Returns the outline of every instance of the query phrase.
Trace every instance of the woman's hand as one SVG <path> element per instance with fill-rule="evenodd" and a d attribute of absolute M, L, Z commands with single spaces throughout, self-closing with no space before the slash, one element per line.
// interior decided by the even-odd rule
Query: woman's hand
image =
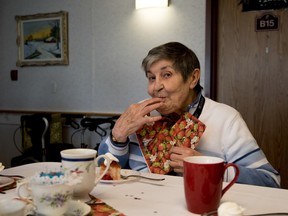
<path fill-rule="evenodd" d="M 197 156 L 202 155 L 202 154 L 190 148 L 185 147 L 181 147 L 175 146 L 176 147 L 172 147 L 170 151 L 170 166 L 173 167 L 174 171 L 178 173 L 183 173 L 183 160 L 185 157 L 192 156 Z"/>
<path fill-rule="evenodd" d="M 116 122 L 112 131 L 113 136 L 114 136 L 118 143 L 119 142 L 126 142 L 128 136 L 133 133 L 137 131 L 140 127 L 147 123 L 151 123 L 159 120 L 163 117 L 159 116 L 149 116 L 149 113 L 163 105 L 163 100 L 160 98 L 152 98 L 139 103 L 130 105 L 127 109 L 119 118 Z"/>

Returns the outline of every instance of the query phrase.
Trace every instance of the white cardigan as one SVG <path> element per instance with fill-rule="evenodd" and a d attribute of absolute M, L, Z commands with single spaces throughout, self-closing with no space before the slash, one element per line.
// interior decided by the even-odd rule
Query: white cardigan
<path fill-rule="evenodd" d="M 205 103 L 201 114 L 199 118 L 206 126 L 206 130 L 202 136 L 196 150 L 208 156 L 216 156 L 222 158 L 228 163 L 233 163 L 237 164 L 240 170 L 240 174 L 237 182 L 240 183 L 257 185 L 261 186 L 278 187 L 280 186 L 280 177 L 278 172 L 270 165 L 261 149 L 260 149 L 239 112 L 230 106 L 216 102 L 206 97 L 205 98 Z M 149 172 L 144 158 L 138 144 L 135 134 L 132 134 L 126 144 L 121 145 L 114 143 L 111 140 L 110 136 L 103 140 L 99 148 L 99 154 L 103 154 L 109 151 L 117 157 L 118 157 L 122 166 L 128 168 L 145 172 Z M 231 166 L 226 173 L 225 180 L 230 181 L 234 175 L 234 170 Z M 194 107 L 189 110 L 190 114 L 194 112 L 196 104 Z"/>

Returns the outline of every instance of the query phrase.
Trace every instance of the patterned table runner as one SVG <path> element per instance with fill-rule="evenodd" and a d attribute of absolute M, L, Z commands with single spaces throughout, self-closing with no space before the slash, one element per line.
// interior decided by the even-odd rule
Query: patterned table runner
<path fill-rule="evenodd" d="M 124 216 L 126 215 L 122 213 L 110 206 L 101 200 L 95 197 L 90 195 L 91 200 L 95 202 L 97 204 L 90 204 L 91 208 L 91 211 L 90 216 L 94 215 L 101 216 Z M 92 201 L 91 203 L 93 203 Z"/>

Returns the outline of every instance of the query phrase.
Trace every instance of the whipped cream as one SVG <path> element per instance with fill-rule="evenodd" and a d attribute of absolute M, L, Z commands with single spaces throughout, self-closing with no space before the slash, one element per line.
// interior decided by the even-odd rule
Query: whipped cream
<path fill-rule="evenodd" d="M 119 161 L 115 156 L 108 152 L 105 154 L 111 161 L 111 162 L 114 161 L 118 163 Z M 107 166 L 107 161 L 105 158 L 104 165 Z"/>
<path fill-rule="evenodd" d="M 237 204 L 238 203 L 230 202 L 224 202 L 226 203 L 222 203 L 218 209 L 218 216 L 243 216 L 243 213 L 245 209 Z"/>

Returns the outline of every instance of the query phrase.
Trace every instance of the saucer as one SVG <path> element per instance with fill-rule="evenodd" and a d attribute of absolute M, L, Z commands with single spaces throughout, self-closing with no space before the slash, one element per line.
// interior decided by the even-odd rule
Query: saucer
<path fill-rule="evenodd" d="M 69 209 L 67 213 L 64 214 L 64 216 L 84 216 L 88 215 L 91 211 L 91 207 L 85 203 L 81 202 L 82 201 L 71 200 L 68 205 L 69 205 L 68 209 Z"/>
<path fill-rule="evenodd" d="M 126 176 L 131 175 L 135 175 L 135 176 L 127 178 L 128 179 L 112 180 L 105 180 L 101 179 L 100 181 L 101 183 L 112 184 L 119 184 L 128 182 L 137 180 L 140 179 L 136 176 L 139 175 L 139 176 L 141 175 L 140 172 L 134 170 L 128 169 L 121 169 L 120 174 Z"/>
<path fill-rule="evenodd" d="M 88 205 L 78 200 L 79 201 L 74 200 L 70 200 L 69 202 L 68 200 L 68 211 L 62 216 L 84 216 L 88 215 L 91 211 L 91 207 Z M 45 215 L 29 212 L 28 213 L 26 216 L 43 216 Z"/>

